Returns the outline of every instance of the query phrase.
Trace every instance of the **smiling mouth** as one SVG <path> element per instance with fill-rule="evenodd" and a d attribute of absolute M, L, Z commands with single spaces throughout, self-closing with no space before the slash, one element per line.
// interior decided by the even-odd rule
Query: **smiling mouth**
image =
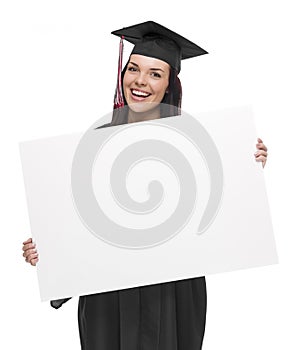
<path fill-rule="evenodd" d="M 148 93 L 140 90 L 132 89 L 131 90 L 132 95 L 138 97 L 145 98 L 151 95 L 151 93 Z"/>

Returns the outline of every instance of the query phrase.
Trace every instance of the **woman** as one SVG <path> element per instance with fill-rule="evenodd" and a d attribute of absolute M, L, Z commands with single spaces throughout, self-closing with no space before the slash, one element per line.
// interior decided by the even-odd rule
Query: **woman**
<path fill-rule="evenodd" d="M 201 349 L 204 335 L 206 318 L 206 285 L 204 277 L 196 278 L 97 294 L 81 296 L 79 300 L 79 308 L 78 312 L 81 349 L 86 350 L 196 350 Z M 181 86 L 178 76 L 180 68 L 181 59 L 196 56 L 207 52 L 175 33 L 153 22 L 146 22 L 113 33 L 127 39 L 136 44 L 130 56 L 128 63 L 119 76 L 115 98 L 114 111 L 111 123 L 102 127 L 154 119 L 180 114 L 181 100 Z M 34 267 L 38 261 L 38 254 L 35 247 L 30 239 L 23 243 L 24 257 Z M 266 160 L 267 150 L 262 140 L 258 139 L 256 161 L 261 161 L 264 167 Z M 52 306 L 58 308 L 69 299 L 64 299 L 51 302 Z M 122 42 L 119 63 L 119 70 L 121 73 Z"/>

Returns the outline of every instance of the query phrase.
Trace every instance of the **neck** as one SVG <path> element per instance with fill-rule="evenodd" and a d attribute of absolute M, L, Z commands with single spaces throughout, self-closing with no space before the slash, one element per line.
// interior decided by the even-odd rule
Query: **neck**
<path fill-rule="evenodd" d="M 153 109 L 146 112 L 135 112 L 130 109 L 129 108 L 128 117 L 128 123 L 138 122 L 156 119 L 160 118 L 160 109 L 158 105 L 157 107 L 153 108 Z"/>

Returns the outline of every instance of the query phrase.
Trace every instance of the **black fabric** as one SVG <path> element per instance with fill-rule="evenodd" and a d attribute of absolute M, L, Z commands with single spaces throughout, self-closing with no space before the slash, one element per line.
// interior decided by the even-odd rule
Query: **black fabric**
<path fill-rule="evenodd" d="M 175 32 L 153 21 L 148 21 L 113 31 L 112 34 L 121 37 L 135 45 L 132 53 L 160 59 L 168 63 L 168 64 L 179 72 L 181 67 L 181 60 L 209 53 L 207 51 Z"/>
<path fill-rule="evenodd" d="M 59 299 L 50 301 L 50 305 L 54 308 L 57 309 L 61 307 L 64 303 L 71 299 L 71 297 L 69 298 Z"/>
<path fill-rule="evenodd" d="M 206 319 L 206 308 L 207 302 L 205 277 L 190 279 L 146 286 L 111 292 L 89 295 L 80 297 L 79 302 L 78 316 L 81 345 L 81 350 L 198 350 L 202 348 Z"/>

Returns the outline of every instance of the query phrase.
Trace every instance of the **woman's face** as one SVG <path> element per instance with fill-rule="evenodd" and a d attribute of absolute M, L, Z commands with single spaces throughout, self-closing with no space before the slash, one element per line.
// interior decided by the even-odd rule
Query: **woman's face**
<path fill-rule="evenodd" d="M 140 55 L 134 54 L 130 56 L 130 59 L 123 80 L 123 90 L 126 101 L 130 109 L 134 112 L 139 113 L 146 112 L 158 106 L 163 99 L 169 84 L 170 66 L 165 62 L 158 59 Z"/>

